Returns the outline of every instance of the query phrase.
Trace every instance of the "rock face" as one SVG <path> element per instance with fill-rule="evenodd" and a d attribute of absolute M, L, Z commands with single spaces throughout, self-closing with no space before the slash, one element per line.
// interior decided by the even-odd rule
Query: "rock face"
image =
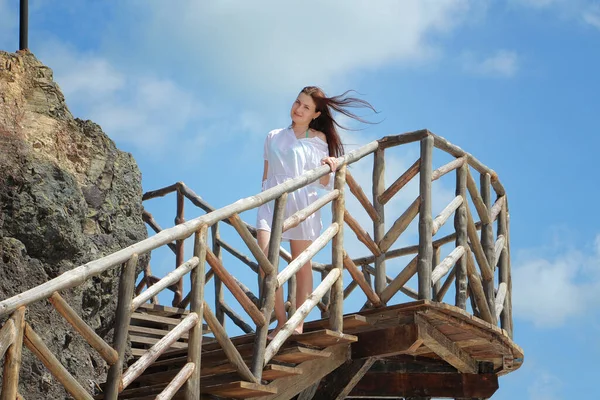
<path fill-rule="evenodd" d="M 30 53 L 13 54 L 0 51 L 0 299 L 6 299 L 55 277 L 68 270 L 144 239 L 147 235 L 142 218 L 142 199 L 141 176 L 135 161 L 130 154 L 118 150 L 97 124 L 73 118 L 58 86 L 53 80 L 51 69 L 43 65 Z M 25 318 L 61 362 L 82 385 L 91 391 L 97 382 L 102 382 L 106 371 L 106 363 L 66 322 L 45 300 L 28 306 Z M 84 285 L 61 293 L 67 301 L 99 335 L 112 344 L 112 329 L 117 293 L 119 267 L 90 280 Z M 70 398 L 39 360 L 24 348 L 19 391 L 27 400 Z"/>

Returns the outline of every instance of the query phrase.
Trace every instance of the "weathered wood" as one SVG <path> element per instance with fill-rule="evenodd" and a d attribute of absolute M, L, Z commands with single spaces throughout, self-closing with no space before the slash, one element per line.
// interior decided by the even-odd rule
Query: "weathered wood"
<path fill-rule="evenodd" d="M 435 235 L 438 231 L 445 223 L 450 216 L 463 204 L 463 197 L 458 195 L 442 210 L 442 211 L 433 221 L 432 231 L 432 235 Z"/>
<path fill-rule="evenodd" d="M 441 255 L 440 257 L 441 250 L 440 247 L 433 247 L 433 252 L 432 265 L 437 266 L 440 262 Z M 441 288 L 441 280 L 438 280 L 433 284 L 432 289 L 432 299 L 437 302 L 437 296 Z M 432 273 L 435 272 L 435 267 Z"/>
<path fill-rule="evenodd" d="M 496 200 L 494 204 L 490 209 L 490 218 L 489 216 L 490 222 L 491 222 L 495 221 L 499 214 L 501 209 L 504 207 L 506 198 L 505 196 L 501 196 L 496 199 Z"/>
<path fill-rule="evenodd" d="M 192 258 L 178 267 L 173 271 L 169 272 L 166 276 L 155 283 L 137 297 L 131 302 L 130 311 L 133 312 L 141 305 L 156 295 L 164 289 L 176 283 L 186 274 L 198 265 L 199 261 L 197 257 L 192 257 Z"/>
<path fill-rule="evenodd" d="M 263 365 L 266 365 L 277 352 L 283 344 L 292 334 L 295 328 L 300 325 L 322 297 L 327 290 L 331 287 L 341 274 L 340 268 L 336 268 L 331 270 L 327 276 L 307 298 L 303 304 L 298 308 L 296 312 L 285 324 L 279 331 L 275 337 L 266 348 L 265 352 Z"/>
<path fill-rule="evenodd" d="M 446 174 L 458 168 L 462 167 L 467 161 L 466 157 L 460 157 L 440 167 L 432 172 L 432 182 L 440 178 Z"/>
<path fill-rule="evenodd" d="M 48 300 L 54 307 L 73 327 L 76 331 L 80 333 L 85 340 L 92 346 L 109 365 L 115 364 L 118 360 L 118 353 L 111 347 L 87 325 L 58 293 L 54 293 Z"/>
<path fill-rule="evenodd" d="M 507 283 L 503 282 L 499 284 L 498 291 L 495 300 L 495 310 L 496 318 L 499 320 L 503 309 L 507 291 Z"/>
<path fill-rule="evenodd" d="M 215 255 L 208 249 L 206 249 L 206 260 L 217 275 L 248 314 L 257 326 L 261 326 L 267 323 L 264 316 L 252 301 L 239 286 L 233 277 L 225 268 Z"/>
<path fill-rule="evenodd" d="M 206 255 L 208 248 L 207 238 L 208 228 L 205 224 L 196 233 L 194 237 L 194 257 L 198 259 L 197 265 L 192 271 L 190 275 L 190 313 L 196 314 L 198 319 L 197 323 L 192 325 L 189 331 L 187 363 L 192 363 L 195 367 L 185 384 L 184 395 L 186 400 L 198 399 L 200 392 L 201 348 L 203 340 L 202 329 L 202 321 L 204 317 L 204 302 Z"/>
<path fill-rule="evenodd" d="M 511 339 L 513 338 L 513 331 L 512 308 L 512 283 L 510 242 L 510 216 L 508 198 L 506 198 L 504 210 L 506 210 L 506 242 L 505 249 L 506 247 L 507 269 L 507 284 L 508 286 L 504 312 L 508 312 L 508 324 L 506 329 Z"/>
<path fill-rule="evenodd" d="M 431 134 L 427 129 L 423 129 L 415 131 L 396 135 L 387 136 L 382 138 L 378 140 L 380 149 L 383 149 L 396 146 L 401 144 L 405 144 L 413 142 L 418 141 Z"/>
<path fill-rule="evenodd" d="M 438 282 L 455 264 L 463 255 L 465 252 L 465 247 L 459 246 L 452 251 L 439 265 L 437 265 L 432 273 L 432 285 Z"/>
<path fill-rule="evenodd" d="M 381 146 L 375 151 L 374 156 L 372 180 L 373 184 L 372 191 L 374 208 L 379 216 L 379 219 L 373 223 L 374 242 L 378 243 L 385 237 L 385 218 L 384 205 L 379 201 L 379 197 L 385 192 L 385 157 L 384 148 Z M 375 277 L 375 291 L 380 296 L 386 286 L 386 270 L 385 257 L 377 246 L 377 251 L 372 253 L 376 256 L 374 266 L 376 272 Z"/>
<path fill-rule="evenodd" d="M 293 342 L 315 347 L 323 348 L 339 344 L 356 342 L 358 340 L 356 336 L 330 330 L 331 329 L 324 329 L 315 331 L 307 332 L 300 334 L 294 335 Z"/>
<path fill-rule="evenodd" d="M 499 387 L 497 375 L 492 373 L 482 374 L 436 373 L 412 373 L 402 374 L 389 372 L 387 373 L 367 373 L 351 392 L 350 395 L 365 399 L 370 398 L 377 398 L 381 396 L 388 396 L 392 398 L 419 399 L 440 398 L 438 397 L 460 399 L 464 398 L 473 399 L 486 399 L 492 397 Z"/>
<path fill-rule="evenodd" d="M 376 360 L 374 357 L 347 361 L 327 377 L 321 387 L 312 399 L 315 400 L 344 400 L 348 396 L 350 392 L 369 370 Z"/>
<path fill-rule="evenodd" d="M 474 205 L 481 220 L 483 224 L 489 224 L 489 210 L 482 198 L 482 197 L 472 176 L 469 169 L 467 167 L 467 187 Z"/>
<path fill-rule="evenodd" d="M 161 226 L 155 221 L 152 215 L 152 214 L 145 210 L 143 210 L 142 213 L 142 217 L 143 221 L 147 224 L 153 229 L 155 233 L 159 233 L 163 230 Z M 172 251 L 174 254 L 176 251 L 176 247 L 174 243 L 167 243 L 167 245 Z"/>
<path fill-rule="evenodd" d="M 431 206 L 432 200 L 431 186 L 432 170 L 432 153 L 434 140 L 431 135 L 421 139 L 420 191 L 419 224 L 419 252 L 417 258 L 418 288 L 419 299 L 431 300 L 431 279 L 433 250 L 432 241 L 432 230 L 433 226 Z"/>
<path fill-rule="evenodd" d="M 5 353 L 9 347 L 9 346 L 13 344 L 16 338 L 15 336 L 16 332 L 14 320 L 9 318 L 5 323 L 0 330 L 0 358 L 4 357 Z"/>
<path fill-rule="evenodd" d="M 346 170 L 346 166 L 342 166 L 335 174 L 334 189 L 339 191 L 339 196 L 332 202 L 332 223 L 338 224 L 338 231 L 332 239 L 332 267 L 339 270 L 339 275 L 330 289 L 331 299 L 329 307 L 330 317 L 330 329 L 337 332 L 343 332 L 343 305 L 344 301 L 343 290 L 343 284 L 344 248 L 344 231 L 343 227 L 344 221 L 345 199 Z"/>
<path fill-rule="evenodd" d="M 276 400 L 290 399 L 303 390 L 317 382 L 323 377 L 326 376 L 337 368 L 350 358 L 349 346 L 345 344 L 328 347 L 325 352 L 329 355 L 325 358 L 312 359 L 299 365 L 303 372 L 301 375 L 285 377 L 272 382 L 267 387 L 278 393 L 267 397 L 260 397 L 260 400 Z M 258 398 L 252 400 L 259 400 Z"/>
<path fill-rule="evenodd" d="M 277 275 L 277 284 L 280 288 L 293 275 L 297 273 L 311 258 L 327 245 L 327 244 L 340 230 L 338 224 L 334 222 L 315 240 L 295 259 L 283 270 Z"/>
<path fill-rule="evenodd" d="M 177 199 L 176 208 L 177 212 L 175 220 L 175 225 L 181 224 L 185 222 L 184 213 L 184 208 L 185 198 L 182 193 L 178 190 L 176 201 Z M 184 256 L 185 248 L 184 250 L 185 243 L 183 239 L 179 238 L 176 241 L 176 249 L 175 256 L 176 254 L 175 269 L 184 263 Z M 172 305 L 175 306 L 181 302 L 183 298 L 183 280 L 181 276 L 176 284 L 176 288 L 172 302 Z"/>
<path fill-rule="evenodd" d="M 354 219 L 347 209 L 344 212 L 344 220 L 346 223 L 352 230 L 355 234 L 358 240 L 364 244 L 376 257 L 382 254 L 379 248 L 375 242 L 370 236 L 366 230 Z"/>
<path fill-rule="evenodd" d="M 423 339 L 423 344 L 462 373 L 470 373 L 474 374 L 478 373 L 478 364 L 476 360 L 471 357 L 468 353 L 463 350 L 431 324 L 428 320 L 418 313 L 415 317 L 415 321 L 418 327 L 418 336 Z"/>
<path fill-rule="evenodd" d="M 449 234 L 439 239 L 434 240 L 433 242 L 433 246 L 435 247 L 439 247 L 457 240 L 456 239 L 457 237 L 456 232 L 455 233 Z M 475 223 L 476 230 L 480 230 L 482 225 L 480 221 L 479 221 Z M 465 198 L 466 200 L 466 197 L 462 197 Z"/>
<path fill-rule="evenodd" d="M 400 190 L 411 180 L 417 175 L 420 169 L 420 159 L 418 159 L 387 189 L 379 196 L 379 202 L 384 205 Z"/>
<path fill-rule="evenodd" d="M 256 273 L 258 273 L 258 268 L 259 268 L 258 264 L 248 257 L 247 255 L 243 254 L 219 237 L 218 242 L 221 247 L 229 253 L 247 265 Z"/>
<path fill-rule="evenodd" d="M 247 334 L 251 333 L 255 333 L 251 326 L 246 323 L 234 310 L 225 303 L 223 303 L 222 308 L 224 312 L 234 323 L 237 326 L 241 329 Z"/>
<path fill-rule="evenodd" d="M 402 287 L 417 273 L 418 258 L 415 256 L 407 265 L 397 276 L 384 290 L 380 295 L 380 298 L 383 304 L 386 304 L 398 291 Z"/>
<path fill-rule="evenodd" d="M 228 336 L 225 330 L 212 313 L 206 301 L 204 304 L 204 318 L 211 330 L 215 338 L 219 343 L 228 360 L 234 365 L 237 371 L 243 379 L 255 383 L 261 382 L 252 373 L 244 361 L 242 357 Z"/>
<path fill-rule="evenodd" d="M 25 312 L 25 307 L 19 307 L 13 314 L 10 319 L 14 325 L 14 339 L 8 348 L 4 362 L 3 381 L 1 396 L 1 400 L 11 400 L 15 398 L 18 392 L 19 374 L 22 358 L 22 348 L 25 330 L 25 322 L 24 318 Z"/>
<path fill-rule="evenodd" d="M 144 193 L 142 197 L 142 201 L 144 201 L 159 197 L 162 197 L 170 193 L 174 192 L 178 190 L 180 186 L 180 182 L 171 185 L 163 188 L 151 191 Z"/>
<path fill-rule="evenodd" d="M 472 249 L 478 264 L 480 268 L 481 274 L 485 281 L 493 281 L 493 273 L 491 269 L 479 238 L 477 235 L 477 231 L 475 227 L 471 213 L 468 207 L 466 207 L 467 215 L 467 232 L 470 243 Z"/>
<path fill-rule="evenodd" d="M 188 380 L 193 373 L 195 368 L 195 364 L 190 362 L 185 365 L 173 379 L 165 388 L 160 394 L 156 396 L 155 400 L 169 400 L 173 398 L 179 390 Z"/>
<path fill-rule="evenodd" d="M 352 344 L 352 358 L 357 359 L 377 357 L 388 357 L 400 354 L 406 354 L 420 345 L 416 324 L 403 324 L 405 325 L 394 326 L 389 328 L 357 333 L 358 341 Z"/>
<path fill-rule="evenodd" d="M 374 206 L 368 199 L 362 188 L 355 180 L 351 174 L 347 171 L 346 177 L 346 181 L 351 192 L 357 199 L 362 206 L 373 221 L 378 221 L 380 217 L 377 211 Z"/>
<path fill-rule="evenodd" d="M 192 312 L 186 316 L 179 325 L 172 330 L 164 337 L 153 346 L 124 372 L 121 381 L 120 391 L 124 390 L 127 387 L 138 377 L 162 354 L 175 342 L 180 338 L 183 333 L 187 332 L 200 322 L 197 314 Z"/>
<path fill-rule="evenodd" d="M 496 265 L 497 265 L 500 259 L 501 254 L 504 248 L 505 242 L 505 236 L 501 234 L 497 236 L 497 239 L 494 248 L 494 260 L 491 264 L 495 266 Z"/>
<path fill-rule="evenodd" d="M 242 282 L 232 275 L 232 277 L 235 282 L 249 299 L 258 307 L 260 305 L 260 301 L 248 287 Z"/>
<path fill-rule="evenodd" d="M 481 231 L 481 244 L 485 254 L 485 257 L 492 272 L 495 270 L 495 263 L 496 259 L 495 254 L 495 246 L 493 228 L 491 221 L 486 221 L 482 218 L 483 225 Z M 481 198 L 486 210 L 490 210 L 491 206 L 490 174 L 481 174 L 480 178 Z M 488 306 L 491 311 L 495 310 L 495 294 L 494 281 L 493 278 L 490 280 L 484 280 L 483 284 Z M 491 316 L 494 324 L 497 324 L 496 314 L 492 312 Z M 489 211 L 486 213 L 489 219 Z"/>
<path fill-rule="evenodd" d="M 472 295 L 475 300 L 479 312 L 482 319 L 492 324 L 494 320 L 492 317 L 490 309 L 486 299 L 481 281 L 476 271 L 473 258 L 471 251 L 467 249 L 466 255 L 469 287 Z"/>
<path fill-rule="evenodd" d="M 290 304 L 288 311 L 288 318 L 296 312 L 297 306 L 297 279 L 295 274 L 288 280 L 288 301 Z M 328 298 L 327 301 L 328 303 Z"/>
<path fill-rule="evenodd" d="M 333 200 L 339 197 L 340 192 L 338 189 L 334 189 L 316 200 L 307 207 L 303 209 L 298 211 L 286 219 L 283 224 L 283 230 L 284 232 L 288 230 L 297 226 L 307 218 L 312 215 L 318 210 Z"/>
<path fill-rule="evenodd" d="M 360 287 L 366 295 L 368 300 L 376 307 L 382 306 L 381 300 L 377 294 L 373 291 L 370 284 L 366 280 L 362 272 L 358 270 L 357 266 L 353 263 L 350 257 L 344 251 L 344 256 L 343 263 L 345 268 L 349 272 L 353 279 Z"/>
<path fill-rule="evenodd" d="M 455 213 L 454 223 L 455 231 L 455 246 L 459 247 L 467 248 L 468 244 L 468 216 L 467 218 L 468 207 L 466 194 L 467 190 L 467 184 L 468 164 L 465 163 L 457 169 L 456 176 L 456 183 L 455 194 L 462 197 L 463 201 Z M 458 262 L 454 270 L 455 280 L 455 305 L 461 309 L 466 310 L 467 293 L 468 289 L 467 268 L 467 260 L 463 256 Z M 446 283 L 451 282 L 450 277 Z"/>
<path fill-rule="evenodd" d="M 266 274 L 274 272 L 274 267 L 260 248 L 248 229 L 246 227 L 241 219 L 237 213 L 231 217 L 229 219 L 232 224 L 252 254 L 256 259 L 258 263 L 261 268 Z"/>
<path fill-rule="evenodd" d="M 508 290 L 509 275 L 508 254 L 507 248 L 508 244 L 508 240 L 504 240 L 502 248 L 498 258 L 498 276 L 500 284 L 504 283 L 507 284 L 507 292 Z M 502 207 L 499 214 L 497 229 L 498 239 L 501 237 L 506 239 L 507 233 L 507 214 L 506 207 Z M 508 296 L 505 296 L 503 307 L 500 317 L 500 323 L 502 328 L 510 332 L 509 328 L 511 324 L 509 313 L 507 309 L 508 300 Z"/>
<path fill-rule="evenodd" d="M 187 238 L 205 224 L 208 226 L 242 212 L 259 206 L 277 198 L 284 193 L 292 192 L 299 188 L 307 185 L 330 173 L 330 166 L 323 165 L 295 178 L 253 196 L 248 197 L 209 213 L 162 231 L 155 235 L 118 251 L 70 270 L 51 280 L 10 298 L 0 302 L 0 317 L 8 314 L 20 307 L 48 297 L 53 293 L 61 291 L 78 286 L 89 279 L 128 260 L 134 253 L 143 254 L 181 238 Z M 378 142 L 374 141 L 348 153 L 338 159 L 338 166 L 353 163 L 374 151 L 378 146 Z"/>
<path fill-rule="evenodd" d="M 221 305 L 224 303 L 224 295 L 222 282 L 220 280 L 217 275 L 214 280 L 215 302 L 215 316 L 221 325 L 225 327 L 225 315 Z M 222 264 L 222 249 L 220 245 L 218 240 L 220 236 L 219 222 L 218 222 L 211 226 L 212 250 L 214 254 L 217 258 Z"/>
<path fill-rule="evenodd" d="M 116 400 L 118 396 L 122 374 L 125 353 L 127 349 L 128 328 L 131 320 L 131 314 L 130 310 L 135 282 L 135 272 L 138 261 L 138 255 L 134 253 L 130 260 L 122 267 L 119 283 L 119 288 L 115 321 L 115 331 L 113 341 L 113 348 L 118 352 L 118 360 L 108 370 L 106 385 L 104 391 L 104 399 L 112 400 Z"/>
<path fill-rule="evenodd" d="M 93 398 L 73 377 L 47 347 L 42 340 L 33 330 L 29 324 L 25 323 L 25 333 L 23 341 L 25 345 L 46 367 L 58 381 L 62 384 L 66 391 L 72 395 L 76 400 L 93 400 Z M 14 398 L 16 398 L 16 392 Z"/>
<path fill-rule="evenodd" d="M 287 193 L 285 193 L 275 200 L 274 206 L 273 219 L 271 229 L 271 236 L 267 255 L 274 268 L 274 272 L 266 275 L 263 284 L 263 289 L 261 293 L 262 312 L 266 321 L 270 321 L 274 308 L 277 285 L 278 281 L 276 271 L 278 271 L 279 251 L 282 235 L 284 215 L 287 199 Z M 254 350 L 252 360 L 252 373 L 257 379 L 261 379 L 263 370 L 265 365 L 265 357 L 268 328 L 268 323 L 261 326 L 257 326 L 254 344 Z"/>
<path fill-rule="evenodd" d="M 308 387 L 298 394 L 297 399 L 295 400 L 310 400 L 314 398 L 315 393 L 316 393 L 319 386 L 320 381 L 317 381 L 317 382 Z"/>
<path fill-rule="evenodd" d="M 405 230 L 414 219 L 419 212 L 420 204 L 421 200 L 418 196 L 409 206 L 401 216 L 395 221 L 393 225 L 388 231 L 383 238 L 378 244 L 380 251 L 385 253 Z"/>
<path fill-rule="evenodd" d="M 435 301 L 440 302 L 442 302 L 444 297 L 449 289 L 451 285 L 456 277 L 456 272 L 458 264 L 455 264 L 455 265 L 450 272 L 448 276 L 439 290 L 436 292 Z M 465 295 L 466 297 L 466 292 Z"/>

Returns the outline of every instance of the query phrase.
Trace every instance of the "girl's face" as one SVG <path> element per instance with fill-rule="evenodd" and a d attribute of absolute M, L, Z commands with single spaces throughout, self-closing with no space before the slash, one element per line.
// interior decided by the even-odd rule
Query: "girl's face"
<path fill-rule="evenodd" d="M 316 105 L 312 97 L 304 93 L 300 93 L 299 95 L 293 104 L 290 113 L 292 120 L 295 124 L 303 125 L 307 125 L 314 119 L 318 117 L 321 113 L 316 110 Z"/>

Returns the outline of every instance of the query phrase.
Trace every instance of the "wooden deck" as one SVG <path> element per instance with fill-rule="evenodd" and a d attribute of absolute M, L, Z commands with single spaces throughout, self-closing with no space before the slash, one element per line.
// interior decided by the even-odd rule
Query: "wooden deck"
<path fill-rule="evenodd" d="M 328 330 L 328 319 L 305 323 L 305 334 L 292 336 L 266 367 L 261 384 L 242 381 L 216 340 L 205 336 L 201 364 L 201 391 L 204 398 L 267 399 L 290 399 L 305 389 L 319 385 L 313 399 L 356 398 L 383 398 L 393 396 L 452 396 L 458 398 L 488 398 L 498 389 L 498 377 L 518 369 L 523 361 L 523 352 L 508 336 L 506 332 L 455 307 L 430 301 L 417 301 L 344 316 L 344 335 Z M 179 341 L 118 397 L 122 399 L 138 400 L 155 398 L 187 362 L 186 341 Z M 146 306 L 140 312 L 146 316 L 137 320 L 149 325 L 163 323 L 165 330 L 186 315 L 170 307 Z M 254 340 L 253 334 L 231 338 L 246 363 L 250 364 Z M 134 339 L 134 357 L 143 354 L 142 346 L 149 346 L 150 341 L 138 338 L 155 334 L 139 324 L 130 328 Z"/>

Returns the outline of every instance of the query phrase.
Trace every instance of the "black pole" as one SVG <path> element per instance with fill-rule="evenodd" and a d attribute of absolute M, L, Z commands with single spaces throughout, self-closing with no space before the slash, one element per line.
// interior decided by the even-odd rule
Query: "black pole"
<path fill-rule="evenodd" d="M 19 49 L 24 50 L 28 48 L 28 0 L 20 0 L 20 34 Z"/>

